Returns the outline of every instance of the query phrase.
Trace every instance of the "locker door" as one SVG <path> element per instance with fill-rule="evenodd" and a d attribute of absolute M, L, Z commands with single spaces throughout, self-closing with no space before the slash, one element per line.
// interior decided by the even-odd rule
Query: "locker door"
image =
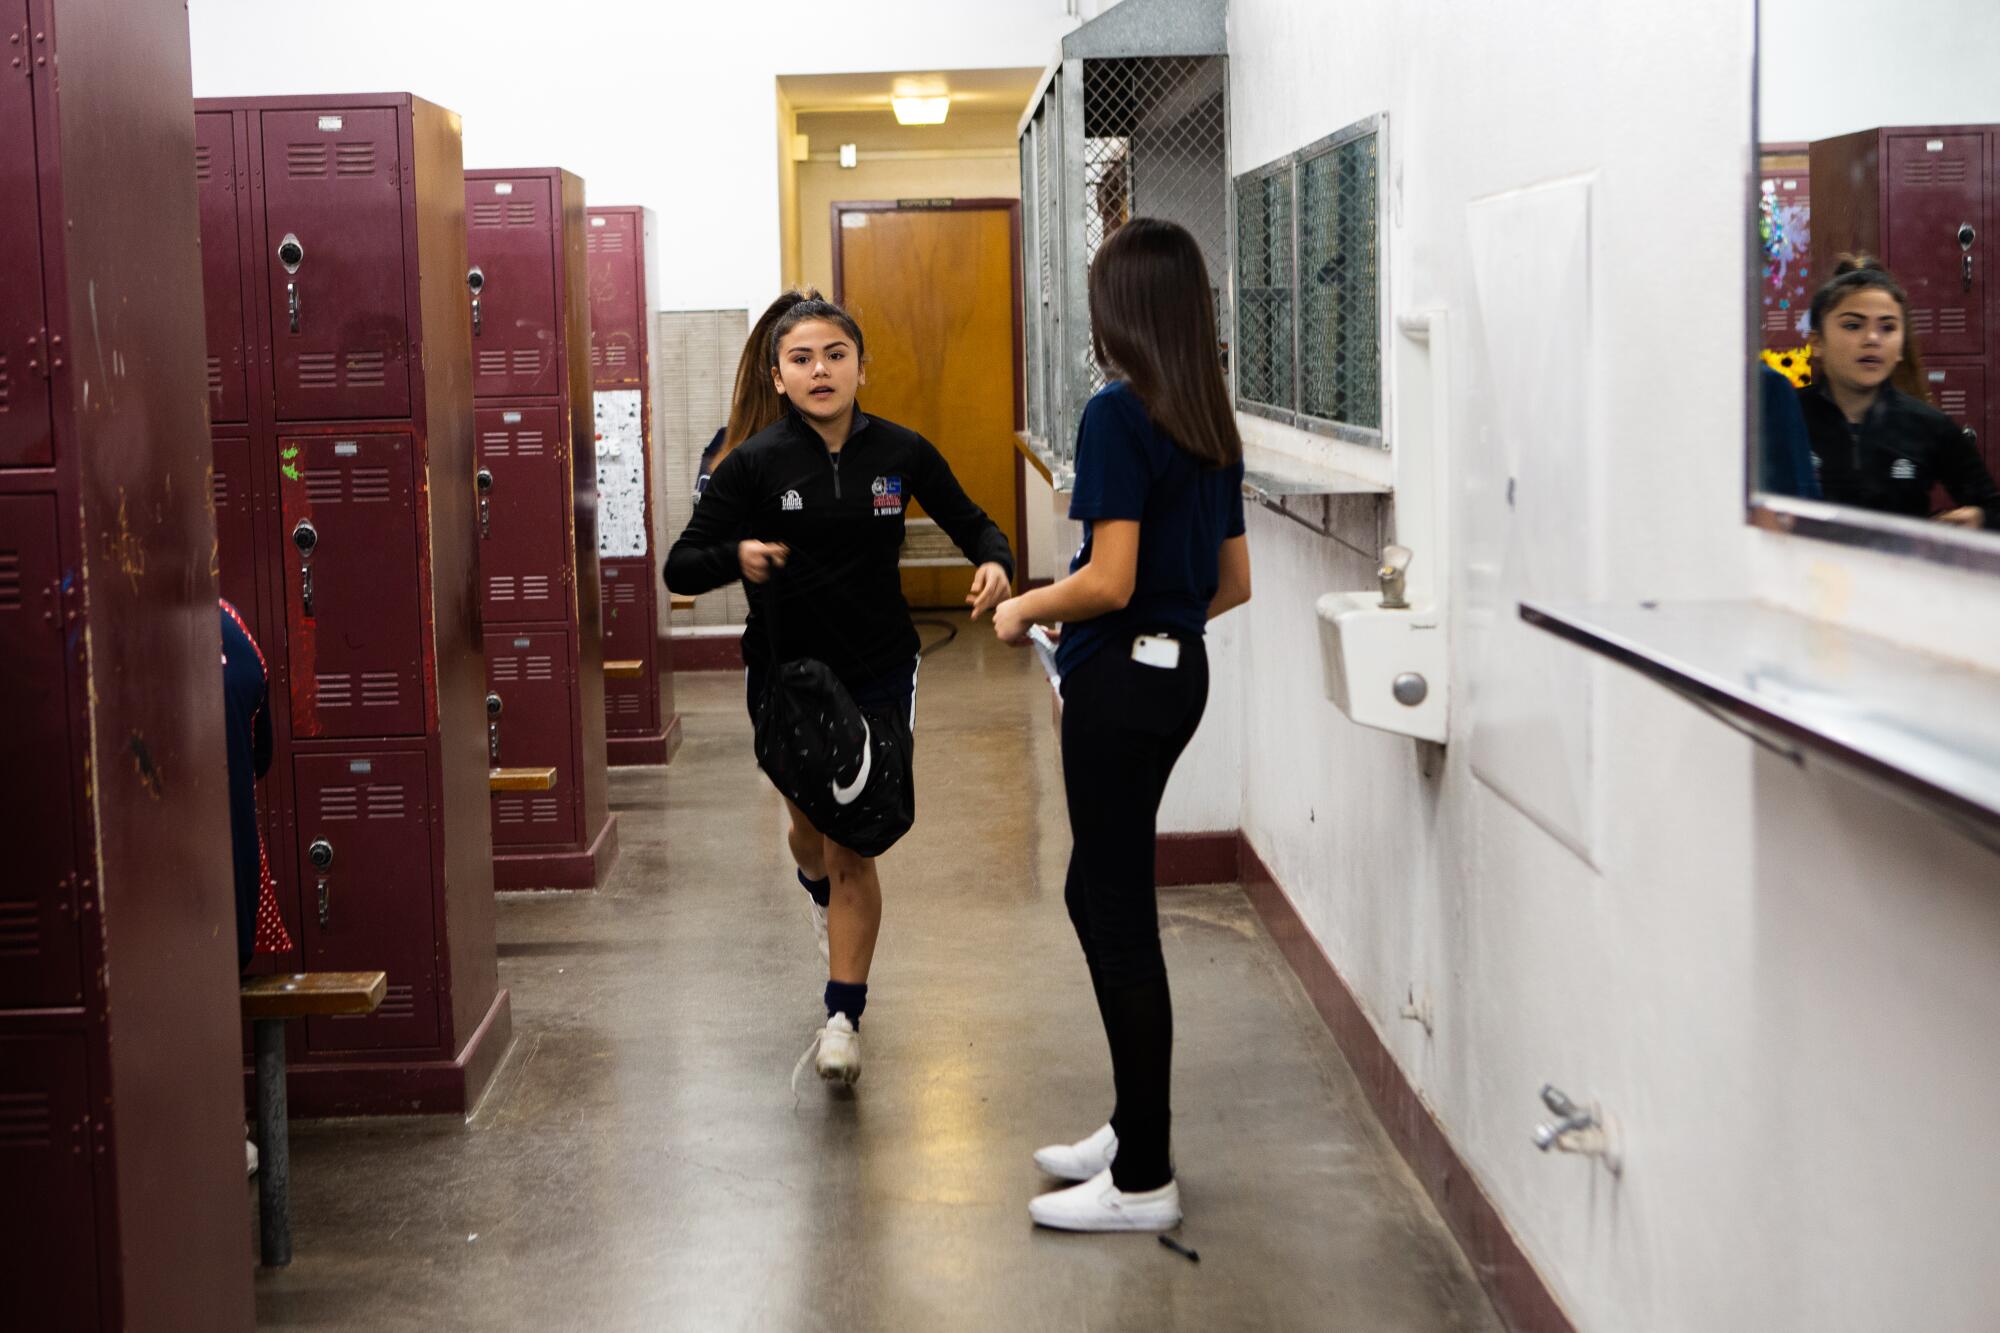
<path fill-rule="evenodd" d="M 280 437 L 282 544 L 285 567 L 287 645 L 294 735 L 303 737 L 420 735 L 425 724 L 421 659 L 422 620 L 411 439 L 400 435 Z"/>
<path fill-rule="evenodd" d="M 0 804 L 8 834 L 7 868 L 0 876 L 0 1009 L 71 1006 L 82 1003 L 82 978 L 74 871 L 71 717 L 65 690 L 66 628 L 55 597 L 60 566 L 56 538 L 56 501 L 48 495 L 0 497 L 0 702 Z"/>
<path fill-rule="evenodd" d="M 196 114 L 196 167 L 207 346 L 207 376 L 211 422 L 247 422 L 248 418 L 245 312 L 241 285 L 242 261 L 236 176 L 235 118 L 225 111 Z"/>
<path fill-rule="evenodd" d="M 559 621 L 567 618 L 568 521 L 570 506 L 569 466 L 559 447 L 562 415 L 556 407 L 512 409 L 478 408 L 475 413 L 479 467 L 492 475 L 481 528 L 480 561 L 484 617 L 488 622 Z"/>
<path fill-rule="evenodd" d="M 258 547 L 254 521 L 255 499 L 252 480 L 251 445 L 248 437 L 220 433 L 212 439 L 212 498 L 216 527 L 216 559 L 221 594 L 237 608 L 269 661 L 277 645 L 263 622 L 257 594 Z"/>
<path fill-rule="evenodd" d="M 387 973 L 387 996 L 373 1016 L 307 1019 L 307 1046 L 315 1052 L 432 1046 L 439 1040 L 432 853 L 429 834 L 427 766 L 422 752 L 300 756 L 294 760 L 299 819 L 296 865 L 304 897 L 303 949 L 308 970 L 381 970 Z M 326 866 L 315 863 L 315 847 L 322 847 Z"/>
<path fill-rule="evenodd" d="M 0 1038 L 0 1181 L 5 1181 L 9 1202 L 0 1212 L 0 1291 L 13 1329 L 97 1328 L 97 1243 L 88 1112 L 86 1038 L 78 1032 Z"/>
<path fill-rule="evenodd" d="M 481 397 L 555 395 L 561 390 L 561 367 L 558 360 L 558 319 L 555 284 L 557 258 L 551 183 L 547 178 L 526 178 L 514 181 L 474 180 L 466 182 L 469 261 L 480 273 L 473 341 L 475 373 L 474 394 Z"/>
<path fill-rule="evenodd" d="M 649 560 L 609 559 L 600 563 L 604 627 L 602 652 L 606 661 L 639 660 L 645 664 L 640 679 L 607 677 L 605 684 L 607 731 L 614 733 L 650 732 L 657 727 L 655 693 L 650 684 L 655 655 L 654 631 L 644 603 L 646 582 L 652 575 Z"/>
<path fill-rule="evenodd" d="M 488 692 L 499 697 L 503 706 L 497 721 L 497 765 L 511 767 L 556 767 L 555 787 L 546 792 L 492 794 L 494 844 L 504 846 L 575 842 L 577 838 L 572 747 L 572 669 L 568 655 L 569 635 L 565 629 L 522 634 L 497 631 L 486 634 Z"/>
<path fill-rule="evenodd" d="M 642 378 L 637 347 L 643 310 L 643 287 L 640 277 L 638 217 L 633 213 L 592 214 L 585 232 L 591 311 L 591 361 L 595 385 L 639 384 Z"/>
<path fill-rule="evenodd" d="M 392 109 L 374 109 L 333 114 L 295 111 L 262 113 L 264 195 L 269 253 L 262 257 L 269 284 L 275 362 L 277 416 L 283 421 L 407 417 L 410 406 L 408 315 L 405 294 L 404 212 L 399 180 L 398 117 Z"/>
<path fill-rule="evenodd" d="M 1977 362 L 1944 365 L 1926 364 L 1926 374 L 1932 403 L 1955 421 L 1973 431 L 1978 445 L 1991 471 L 1996 450 L 1987 420 L 1986 367 Z M 1934 513 L 1954 507 L 1955 503 L 1942 486 L 1934 486 L 1931 497 Z"/>
<path fill-rule="evenodd" d="M 53 461 L 51 390 L 45 373 L 47 336 L 38 200 L 33 83 L 10 69 L 0 83 L 0 466 L 42 466 Z M 0 0 L 0 27 L 17 34 L 27 26 L 22 0 Z"/>
<path fill-rule="evenodd" d="M 1807 316 L 1813 289 L 1810 260 L 1810 176 L 1802 169 L 1794 171 L 1767 171 L 1764 179 L 1774 196 L 1784 243 L 1778 256 L 1766 255 L 1760 326 L 1762 346 L 1767 350 L 1790 351 L 1805 345 Z"/>
<path fill-rule="evenodd" d="M 1934 136 L 1889 134 L 1883 180 L 1888 194 L 1885 261 L 1908 292 L 1910 323 L 1925 356 L 1981 355 L 1985 340 L 1984 192 L 1984 138 L 1979 133 Z M 1961 246 L 1961 228 L 1971 229 L 1971 251 Z"/>

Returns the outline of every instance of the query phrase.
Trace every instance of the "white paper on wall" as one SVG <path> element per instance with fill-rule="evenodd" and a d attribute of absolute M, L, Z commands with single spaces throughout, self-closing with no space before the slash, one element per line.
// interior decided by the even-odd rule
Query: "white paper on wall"
<path fill-rule="evenodd" d="M 1468 209 L 1468 238 L 1479 306 L 1475 337 L 1483 382 L 1477 383 L 1462 474 L 1467 521 L 1466 649 L 1473 771 L 1482 781 L 1586 861 L 1593 859 L 1596 824 L 1594 772 L 1594 671 L 1590 655 L 1520 621 L 1518 605 L 1522 599 L 1588 600 L 1595 596 L 1603 533 L 1592 441 L 1591 178 L 1581 178 L 1477 200 Z"/>
<path fill-rule="evenodd" d="M 636 389 L 603 390 L 595 394 L 596 461 L 597 465 L 599 552 L 601 558 L 649 555 L 649 543 L 646 519 L 646 486 L 641 391 Z"/>

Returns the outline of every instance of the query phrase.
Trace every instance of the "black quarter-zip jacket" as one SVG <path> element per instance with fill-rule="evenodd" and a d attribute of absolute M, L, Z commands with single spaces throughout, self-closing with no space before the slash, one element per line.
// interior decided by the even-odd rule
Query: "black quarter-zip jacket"
<path fill-rule="evenodd" d="M 795 411 L 737 447 L 714 471 L 695 512 L 668 554 L 664 576 L 671 590 L 693 596 L 742 577 L 736 546 L 743 540 L 783 543 L 791 550 L 785 568 L 767 585 L 744 584 L 751 608 L 742 643 L 746 663 L 771 662 L 768 623 L 775 595 L 781 662 L 809 656 L 825 662 L 842 681 L 856 684 L 906 667 L 921 645 L 901 591 L 898 563 L 908 503 L 918 502 L 975 565 L 997 562 L 1013 575 L 1014 561 L 1006 536 L 964 492 L 940 452 L 920 434 L 886 420 L 863 415 L 857 406 L 854 428 L 837 455 Z"/>
<path fill-rule="evenodd" d="M 1832 502 L 1919 518 L 1929 517 L 1933 509 L 1932 488 L 1940 485 L 1956 505 L 1981 507 L 1987 529 L 2000 529 L 2000 488 L 1986 468 L 1971 434 L 1936 408 L 1885 384 L 1856 431 L 1826 390 L 1814 385 L 1798 391 L 1824 499 Z"/>

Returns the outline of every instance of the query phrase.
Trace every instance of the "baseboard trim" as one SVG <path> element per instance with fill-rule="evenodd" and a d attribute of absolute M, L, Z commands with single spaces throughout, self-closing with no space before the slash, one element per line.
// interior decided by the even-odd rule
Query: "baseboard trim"
<path fill-rule="evenodd" d="M 397 1057 L 393 1052 L 369 1061 L 363 1052 L 346 1053 L 351 1059 L 292 1060 L 287 1069 L 288 1111 L 293 1120 L 355 1116 L 469 1113 L 483 1094 L 511 1040 L 511 995 L 502 987 L 463 1049 L 452 1059 Z M 255 1106 L 254 1067 L 244 1070 L 246 1106 Z"/>
<path fill-rule="evenodd" d="M 1156 834 L 1155 881 L 1157 887 L 1237 883 L 1241 877 L 1241 835 L 1235 831 Z"/>
<path fill-rule="evenodd" d="M 741 654 L 739 633 L 673 633 L 668 650 L 674 672 L 741 671 L 745 668 Z"/>
<path fill-rule="evenodd" d="M 1575 1327 L 1474 1174 L 1463 1162 L 1438 1120 L 1392 1056 L 1352 990 L 1306 926 L 1297 908 L 1247 839 L 1238 834 L 1240 875 L 1244 891 L 1359 1079 L 1382 1123 L 1461 1245 L 1503 1322 L 1515 1333 L 1575 1333 Z"/>
<path fill-rule="evenodd" d="M 602 887 L 618 855 L 617 815 L 610 812 L 589 847 L 568 846 L 557 850 L 495 851 L 494 874 L 496 891 L 542 890 L 594 890 Z"/>

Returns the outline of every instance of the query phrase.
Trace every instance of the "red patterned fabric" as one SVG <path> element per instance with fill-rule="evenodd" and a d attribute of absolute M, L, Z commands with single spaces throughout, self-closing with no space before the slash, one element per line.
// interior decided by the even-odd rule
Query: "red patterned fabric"
<path fill-rule="evenodd" d="M 255 925 L 254 951 L 259 954 L 279 954 L 291 952 L 295 947 L 286 927 L 280 909 L 261 824 L 258 831 L 259 873 L 260 885 Z M 224 599 L 218 599 L 219 605 L 235 622 L 257 653 L 260 667 L 269 681 L 268 667 L 260 647 L 236 608 Z"/>

